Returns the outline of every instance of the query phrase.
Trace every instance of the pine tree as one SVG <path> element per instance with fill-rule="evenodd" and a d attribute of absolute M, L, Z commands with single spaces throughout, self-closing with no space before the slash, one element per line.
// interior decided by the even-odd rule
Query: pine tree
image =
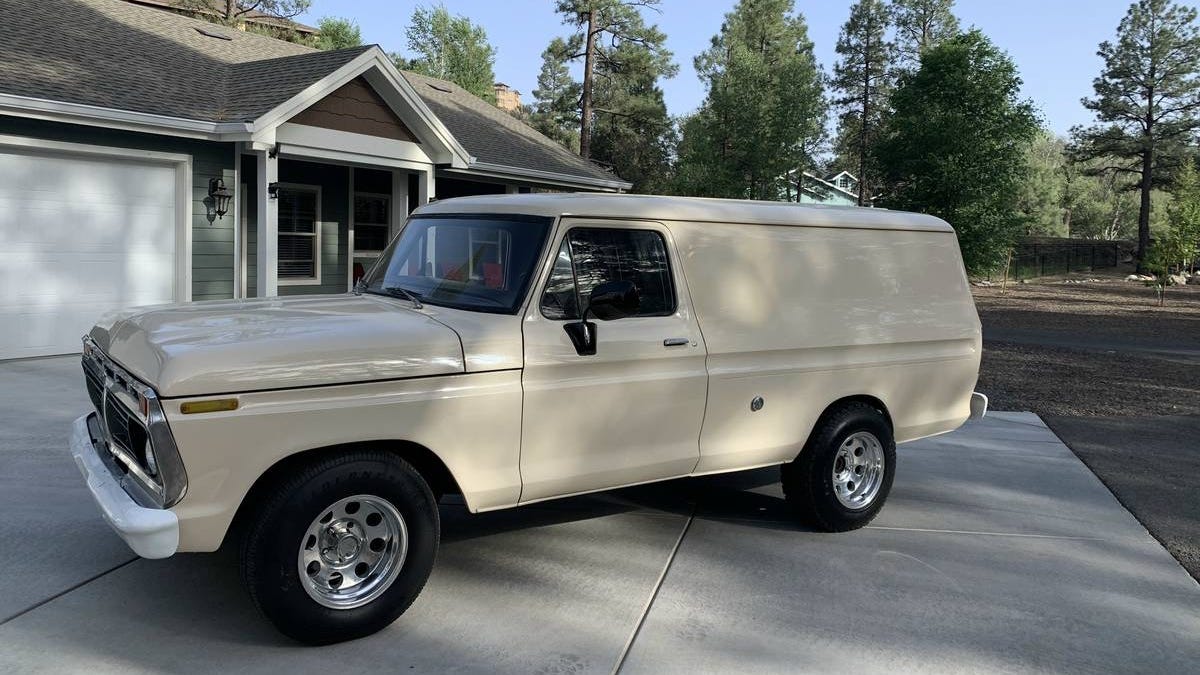
<path fill-rule="evenodd" d="M 785 194 L 788 174 L 797 174 L 815 165 L 814 152 L 823 138 L 826 113 L 822 74 L 813 54 L 813 48 L 803 16 L 794 13 L 793 0 L 741 0 L 726 17 L 720 33 L 713 37 L 710 48 L 694 59 L 697 72 L 707 84 L 707 95 L 698 112 L 683 122 L 675 190 L 685 194 L 776 200 Z"/>
<path fill-rule="evenodd" d="M 954 0 L 893 0 L 892 9 L 900 55 L 911 70 L 916 68 L 924 52 L 959 33 L 959 23 L 953 12 Z"/>
<path fill-rule="evenodd" d="M 570 60 L 583 59 L 583 77 L 580 96 L 580 155 L 587 159 L 591 154 L 592 131 L 596 121 L 595 96 L 597 85 L 597 70 L 611 72 L 621 67 L 619 62 L 614 62 L 614 55 L 620 44 L 640 45 L 647 50 L 665 57 L 665 62 L 670 65 L 671 53 L 665 49 L 665 35 L 655 26 L 646 26 L 639 9 L 646 8 L 656 10 L 660 0 L 556 0 L 556 11 L 564 17 L 564 22 L 577 28 L 577 32 L 567 40 Z M 669 77 L 674 74 L 672 65 L 659 75 Z"/>
<path fill-rule="evenodd" d="M 674 74 L 676 68 L 669 60 L 670 54 L 664 50 L 651 50 L 638 43 L 624 41 L 611 50 L 596 82 L 591 159 L 613 168 L 617 175 L 633 183 L 635 192 L 660 193 L 667 189 L 670 176 L 670 167 L 675 140 L 674 130 L 658 80 L 664 72 Z"/>
<path fill-rule="evenodd" d="M 839 94 L 832 102 L 841 109 L 837 147 L 839 157 L 852 162 L 859 181 L 858 202 L 860 206 L 870 202 L 873 191 L 875 169 L 870 164 L 871 150 L 886 119 L 887 101 L 892 85 L 892 73 L 896 51 L 894 44 L 886 39 L 889 22 L 889 13 L 882 0 L 859 0 L 851 9 L 850 17 L 843 27 L 835 48 L 840 57 L 835 66 L 831 85 Z"/>
<path fill-rule="evenodd" d="M 576 153 L 579 151 L 579 107 L 580 85 L 571 77 L 567 60 L 569 48 L 563 38 L 555 38 L 542 54 L 543 64 L 537 80 L 537 88 L 533 91 L 534 101 L 530 118 L 531 126 Z"/>
<path fill-rule="evenodd" d="M 1101 170 L 1137 176 L 1140 199 L 1138 217 L 1138 266 L 1143 269 L 1149 246 L 1153 188 L 1167 182 L 1200 126 L 1200 31 L 1196 26 L 1197 10 L 1164 0 L 1141 0 L 1131 6 L 1119 25 L 1116 43 L 1104 41 L 1097 52 L 1106 65 L 1094 83 L 1095 98 L 1083 99 L 1084 106 L 1095 113 L 1098 124 L 1092 127 L 1073 129 L 1074 151 L 1082 160 L 1109 157 L 1118 160 Z"/>

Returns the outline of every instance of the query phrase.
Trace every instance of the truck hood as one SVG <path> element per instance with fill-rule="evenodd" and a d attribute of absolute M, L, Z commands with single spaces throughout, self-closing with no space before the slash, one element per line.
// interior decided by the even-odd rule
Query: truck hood
<path fill-rule="evenodd" d="M 132 374 L 153 386 L 161 397 L 177 397 L 417 377 L 465 372 L 460 337 L 445 325 L 401 302 L 378 296 L 333 295 L 204 302 L 137 308 L 104 316 L 89 334 L 103 351 Z"/>

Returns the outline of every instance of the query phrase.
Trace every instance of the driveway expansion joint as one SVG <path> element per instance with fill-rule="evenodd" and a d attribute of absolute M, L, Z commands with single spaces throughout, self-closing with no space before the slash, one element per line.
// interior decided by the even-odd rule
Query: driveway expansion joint
<path fill-rule="evenodd" d="M 612 675 L 617 675 L 625 662 L 627 657 L 643 626 L 657 596 L 675 559 L 683 540 L 695 518 L 699 503 L 693 503 L 692 511 L 687 518 L 660 574 L 653 587 L 645 605 L 642 610 L 628 639 L 619 654 L 612 671 Z"/>

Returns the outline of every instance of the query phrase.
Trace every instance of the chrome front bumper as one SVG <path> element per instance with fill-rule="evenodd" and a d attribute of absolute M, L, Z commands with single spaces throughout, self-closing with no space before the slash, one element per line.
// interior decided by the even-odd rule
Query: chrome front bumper
<path fill-rule="evenodd" d="M 88 420 L 93 414 L 80 417 L 74 421 L 70 442 L 70 448 L 76 464 L 84 477 L 105 521 L 139 556 L 146 558 L 166 558 L 177 552 L 179 540 L 179 525 L 177 515 L 169 510 L 140 506 L 122 487 L 119 480 L 105 462 L 88 426 Z"/>

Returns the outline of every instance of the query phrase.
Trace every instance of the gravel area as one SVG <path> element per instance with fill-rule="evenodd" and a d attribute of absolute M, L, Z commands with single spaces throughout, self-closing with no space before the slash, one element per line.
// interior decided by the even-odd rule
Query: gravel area
<path fill-rule="evenodd" d="M 1200 350 L 1200 285 L 1172 286 L 1166 291 L 1166 304 L 1159 308 L 1154 289 L 1139 282 L 1126 282 L 1114 275 L 1084 283 L 1066 283 L 1059 279 L 1023 284 L 1010 284 L 1005 291 L 999 286 L 973 288 L 976 304 L 986 331 L 1032 330 L 1079 339 L 1102 337 L 1120 341 L 1139 341 L 1151 346 L 1167 343 Z"/>
<path fill-rule="evenodd" d="M 1076 276 L 1019 284 L 973 288 L 984 331 L 984 349 L 978 389 L 989 395 L 992 408 L 999 410 L 1028 410 L 1039 414 L 1122 502 L 1198 581 L 1200 577 L 1200 422 L 1200 285 L 1168 288 L 1166 305 L 1159 308 L 1153 287 L 1122 280 L 1128 269 L 1116 269 L 1085 283 L 1065 283 L 1065 279 L 1088 278 Z"/>
<path fill-rule="evenodd" d="M 1066 348 L 1047 345 L 993 341 L 986 338 L 978 389 L 989 396 L 990 407 L 998 410 L 1033 411 L 1041 415 L 1078 416 L 1098 416 L 1200 414 L 1200 361 L 1162 355 L 1103 349 Z"/>

